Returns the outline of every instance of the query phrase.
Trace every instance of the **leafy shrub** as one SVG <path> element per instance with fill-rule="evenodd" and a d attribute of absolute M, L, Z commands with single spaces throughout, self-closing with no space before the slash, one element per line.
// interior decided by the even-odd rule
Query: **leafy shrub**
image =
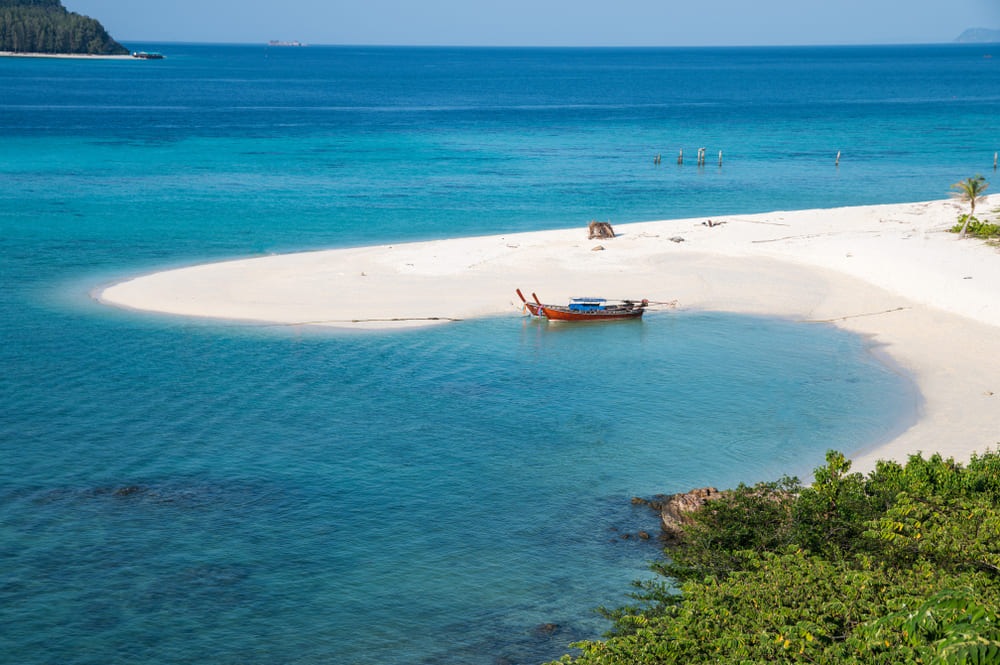
<path fill-rule="evenodd" d="M 882 461 L 870 476 L 850 472 L 850 460 L 831 450 L 807 488 L 794 479 L 738 488 L 699 511 L 682 544 L 652 568 L 674 581 L 635 583 L 637 605 L 604 612 L 615 624 L 606 640 L 578 643 L 583 654 L 560 661 L 580 665 L 636 665 L 646 663 L 885 663 L 1000 663 L 1000 453 L 973 456 L 967 467 L 939 456 L 912 456 L 906 465 Z"/>
<path fill-rule="evenodd" d="M 1000 237 L 1000 225 L 978 220 L 975 216 L 970 217 L 967 213 L 959 216 L 958 223 L 948 230 L 953 233 L 960 233 L 967 219 L 969 220 L 967 234 L 976 237 L 985 238 Z"/>

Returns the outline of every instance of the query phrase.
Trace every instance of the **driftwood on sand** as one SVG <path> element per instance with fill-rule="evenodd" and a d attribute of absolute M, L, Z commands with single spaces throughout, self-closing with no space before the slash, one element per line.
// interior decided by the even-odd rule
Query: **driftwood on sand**
<path fill-rule="evenodd" d="M 604 238 L 614 238 L 615 234 L 609 222 L 603 222 L 591 221 L 588 226 L 589 235 L 587 239 Z"/>

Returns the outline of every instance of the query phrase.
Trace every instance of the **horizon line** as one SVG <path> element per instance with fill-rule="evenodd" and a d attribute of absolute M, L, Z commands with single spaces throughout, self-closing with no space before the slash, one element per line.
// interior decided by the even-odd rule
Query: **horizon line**
<path fill-rule="evenodd" d="M 533 44 L 484 44 L 384 43 L 337 43 L 301 42 L 294 44 L 297 40 L 288 40 L 281 44 L 271 44 L 267 41 L 200 41 L 178 40 L 138 39 L 118 38 L 119 44 L 127 42 L 186 45 L 249 46 L 270 46 L 291 49 L 313 47 L 340 48 L 411 48 L 524 49 L 653 49 L 688 48 L 825 48 L 935 46 L 998 46 L 1000 42 L 961 42 L 956 40 L 937 42 L 883 42 L 861 43 L 829 43 L 815 44 L 799 43 L 777 44 L 725 44 L 615 45 L 555 45 Z"/>

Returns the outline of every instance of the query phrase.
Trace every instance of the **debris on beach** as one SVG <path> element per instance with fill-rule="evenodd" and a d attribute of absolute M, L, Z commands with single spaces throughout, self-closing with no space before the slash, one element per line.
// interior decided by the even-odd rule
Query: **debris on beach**
<path fill-rule="evenodd" d="M 594 220 L 589 223 L 588 228 L 589 234 L 587 239 L 593 239 L 614 238 L 615 234 L 609 222 L 598 222 Z"/>

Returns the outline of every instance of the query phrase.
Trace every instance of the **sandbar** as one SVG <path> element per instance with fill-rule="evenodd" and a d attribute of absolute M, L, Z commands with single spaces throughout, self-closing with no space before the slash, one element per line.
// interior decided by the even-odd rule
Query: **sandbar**
<path fill-rule="evenodd" d="M 615 226 L 616 238 L 589 241 L 585 223 L 580 228 L 319 251 L 242 259 L 159 272 L 116 283 L 94 292 L 99 301 L 116 306 L 178 315 L 297 325 L 374 328 L 420 325 L 494 315 L 522 315 L 515 287 L 557 303 L 578 295 L 677 301 L 679 308 L 778 316 L 815 324 L 832 324 L 870 338 L 874 349 L 914 380 L 920 393 L 913 406 L 919 414 L 915 426 L 867 448 L 851 451 L 855 470 L 870 471 L 878 458 L 905 461 L 910 453 L 937 453 L 963 461 L 1000 443 L 1000 250 L 997 245 L 947 232 L 967 206 L 951 200 L 657 221 Z M 980 214 L 1000 206 L 1000 195 L 978 205 Z"/>

